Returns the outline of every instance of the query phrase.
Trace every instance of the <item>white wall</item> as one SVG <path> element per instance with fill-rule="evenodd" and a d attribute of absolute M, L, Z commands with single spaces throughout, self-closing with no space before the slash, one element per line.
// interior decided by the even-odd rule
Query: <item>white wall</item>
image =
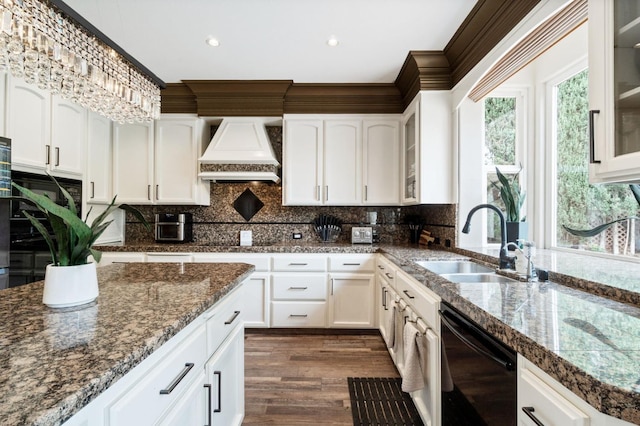
<path fill-rule="evenodd" d="M 587 58 L 587 24 L 584 24 L 503 84 L 504 88 L 515 88 L 526 91 L 529 98 L 526 104 L 526 127 L 525 131 L 527 147 L 524 164 L 527 184 L 527 217 L 530 224 L 530 237 L 542 247 L 544 240 L 544 227 L 547 222 L 544 215 L 545 185 L 545 176 L 550 173 L 546 148 L 546 114 L 545 83 L 560 72 Z M 485 182 L 483 170 L 483 102 L 474 103 L 465 95 L 461 97 L 460 93 L 468 87 L 457 87 L 458 106 L 457 110 L 458 122 L 459 199 L 458 242 L 459 247 L 480 247 L 486 239 L 486 231 L 484 225 L 485 214 L 477 213 L 472 222 L 472 232 L 467 235 L 460 233 L 469 209 L 483 201 Z"/>

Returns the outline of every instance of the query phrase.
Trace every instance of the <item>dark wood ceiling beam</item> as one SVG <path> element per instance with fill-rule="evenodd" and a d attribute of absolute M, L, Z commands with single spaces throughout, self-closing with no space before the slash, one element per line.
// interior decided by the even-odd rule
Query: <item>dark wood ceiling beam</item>
<path fill-rule="evenodd" d="M 161 113 L 197 113 L 197 104 L 195 95 L 188 86 L 183 83 L 169 83 L 161 92 Z"/>
<path fill-rule="evenodd" d="M 404 107 L 406 107 L 417 94 L 421 90 L 449 90 L 452 88 L 451 79 L 451 73 L 448 60 L 442 51 L 410 51 L 395 82 L 402 95 Z"/>
<path fill-rule="evenodd" d="M 300 84 L 294 83 L 289 89 L 285 97 L 285 113 L 333 113 L 337 114 L 360 113 L 370 114 L 377 113 L 401 113 L 404 109 L 401 94 L 397 87 L 393 84 Z"/>

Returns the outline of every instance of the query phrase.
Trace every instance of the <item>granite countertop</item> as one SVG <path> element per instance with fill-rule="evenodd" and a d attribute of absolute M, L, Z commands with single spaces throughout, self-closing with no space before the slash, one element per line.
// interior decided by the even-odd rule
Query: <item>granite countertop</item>
<path fill-rule="evenodd" d="M 551 282 L 541 283 L 536 282 L 455 284 L 415 264 L 415 260 L 440 260 L 473 258 L 492 265 L 498 265 L 498 249 L 471 249 L 435 250 L 405 245 L 297 244 L 281 244 L 249 247 L 205 245 L 132 245 L 100 247 L 105 251 L 142 252 L 166 251 L 171 252 L 323 253 L 381 253 L 447 302 L 478 323 L 489 332 L 534 363 L 600 412 L 640 425 L 640 295 L 638 280 L 640 264 L 563 252 L 537 250 L 536 266 L 549 270 Z"/>
<path fill-rule="evenodd" d="M 42 305 L 43 281 L 0 291 L 0 359 L 2 363 L 0 374 L 0 392 L 3 396 L 0 406 L 0 425 L 45 425 L 60 424 L 79 410 L 242 282 L 254 270 L 253 266 L 241 263 L 185 264 L 150 263 L 129 263 L 98 268 L 99 296 L 96 302 L 81 307 L 55 310 Z"/>
<path fill-rule="evenodd" d="M 466 257 L 456 253 L 388 247 L 384 249 L 386 257 L 440 296 L 443 300 L 467 315 L 490 333 L 521 354 L 601 412 L 640 425 L 640 307 L 610 299 L 575 288 L 551 282 L 479 283 L 453 283 L 415 264 L 416 260 L 456 259 Z M 574 263 L 571 268 L 581 269 Z"/>

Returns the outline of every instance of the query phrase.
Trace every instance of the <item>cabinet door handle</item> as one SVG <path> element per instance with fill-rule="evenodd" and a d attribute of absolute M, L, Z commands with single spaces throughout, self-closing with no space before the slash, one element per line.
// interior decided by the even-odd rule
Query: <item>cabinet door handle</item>
<path fill-rule="evenodd" d="M 360 263 L 343 263 L 343 266 L 359 266 L 362 264 Z"/>
<path fill-rule="evenodd" d="M 308 263 L 289 263 L 289 266 L 304 266 L 308 265 Z"/>
<path fill-rule="evenodd" d="M 331 282 L 331 295 L 335 294 L 334 293 L 334 280 L 332 277 Z"/>
<path fill-rule="evenodd" d="M 89 198 L 94 199 L 95 197 L 95 183 L 92 181 L 90 182 L 91 186 L 91 197 Z"/>
<path fill-rule="evenodd" d="M 147 194 L 148 196 L 148 200 L 151 200 L 151 186 L 149 183 L 148 188 Z"/>
<path fill-rule="evenodd" d="M 60 149 L 59 147 L 55 147 L 55 151 L 56 157 L 55 166 L 59 166 L 60 164 Z"/>
<path fill-rule="evenodd" d="M 589 135 L 590 157 L 590 164 L 598 164 L 602 161 L 595 159 L 595 131 L 594 127 L 595 115 L 600 113 L 600 110 L 589 110 L 589 121 L 588 119 L 589 126 Z"/>
<path fill-rule="evenodd" d="M 393 275 L 389 273 L 385 273 L 386 277 L 390 279 L 393 279 Z"/>
<path fill-rule="evenodd" d="M 366 184 L 364 187 L 365 197 L 364 195 L 364 200 L 367 201 L 368 199 L 368 187 Z"/>
<path fill-rule="evenodd" d="M 378 265 L 378 268 L 382 270 L 386 269 L 381 265 Z"/>
<path fill-rule="evenodd" d="M 185 366 L 179 374 L 169 385 L 166 389 L 159 390 L 161 395 L 166 395 L 170 394 L 181 381 L 189 372 L 194 366 L 194 363 L 186 363 Z"/>
<path fill-rule="evenodd" d="M 221 400 L 222 386 L 221 375 L 222 375 L 221 371 L 214 371 L 214 375 L 218 375 L 218 399 L 217 404 L 218 402 L 218 407 L 212 411 L 215 413 L 217 413 L 221 412 Z"/>
<path fill-rule="evenodd" d="M 51 152 L 50 145 L 46 145 L 45 148 L 45 164 L 48 165 L 52 162 L 50 160 Z"/>
<path fill-rule="evenodd" d="M 234 311 L 233 315 L 231 316 L 229 320 L 225 321 L 224 325 L 228 325 L 234 322 L 237 317 L 239 316 L 240 312 L 241 311 Z"/>
<path fill-rule="evenodd" d="M 316 188 L 316 200 L 321 201 L 320 194 L 320 185 L 317 185 Z"/>
<path fill-rule="evenodd" d="M 522 407 L 522 411 L 538 426 L 546 426 L 533 414 L 535 410 L 534 407 Z"/>
<path fill-rule="evenodd" d="M 208 394 L 207 402 L 208 401 L 207 407 L 208 405 L 207 412 L 207 425 L 204 426 L 212 426 L 212 409 L 211 405 L 212 391 L 211 387 L 212 388 L 211 384 L 204 384 L 204 387 L 207 388 Z"/>
<path fill-rule="evenodd" d="M 386 288 L 384 287 L 382 287 L 382 304 L 385 310 L 388 310 L 386 297 L 387 293 Z"/>
<path fill-rule="evenodd" d="M 292 318 L 305 318 L 309 316 L 306 314 L 290 314 L 289 317 Z"/>
<path fill-rule="evenodd" d="M 156 185 L 155 192 L 155 197 L 157 201 L 159 198 L 159 185 Z"/>
<path fill-rule="evenodd" d="M 415 297 L 410 295 L 408 291 L 409 290 L 403 290 L 403 293 L 410 299 L 414 299 Z"/>
<path fill-rule="evenodd" d="M 326 185 L 325 188 L 325 201 L 328 201 L 328 185 Z"/>
<path fill-rule="evenodd" d="M 309 288 L 305 286 L 306 287 L 289 287 L 289 290 L 305 290 Z"/>

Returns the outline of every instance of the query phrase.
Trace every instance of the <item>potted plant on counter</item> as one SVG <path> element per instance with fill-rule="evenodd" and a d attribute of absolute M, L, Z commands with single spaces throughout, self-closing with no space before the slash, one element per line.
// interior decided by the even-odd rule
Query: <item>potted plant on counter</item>
<path fill-rule="evenodd" d="M 52 257 L 52 263 L 46 267 L 43 301 L 47 306 L 58 308 L 76 306 L 92 302 L 98 297 L 98 287 L 95 263 L 88 260 L 90 254 L 97 263 L 101 257 L 101 252 L 94 250 L 92 246 L 112 221 L 105 221 L 109 214 L 118 208 L 130 212 L 150 230 L 149 224 L 138 210 L 126 204 L 116 206 L 114 197 L 107 209 L 94 219 L 90 226 L 78 216 L 78 209 L 72 197 L 57 181 L 54 177 L 50 176 L 66 199 L 66 206 L 57 204 L 45 195 L 38 194 L 17 184 L 11 183 L 24 197 L 36 205 L 50 223 L 52 231 L 51 235 L 41 221 L 26 211 L 22 212 L 45 239 Z"/>
<path fill-rule="evenodd" d="M 516 244 L 518 239 L 527 240 L 528 226 L 526 222 L 526 217 L 520 215 L 526 196 L 519 183 L 519 175 L 522 167 L 510 178 L 506 177 L 496 166 L 496 173 L 498 178 L 498 182 L 491 182 L 491 185 L 499 191 L 500 196 L 505 208 L 505 216 L 507 228 L 507 243 L 512 242 Z M 513 251 L 513 246 L 508 248 Z"/>

